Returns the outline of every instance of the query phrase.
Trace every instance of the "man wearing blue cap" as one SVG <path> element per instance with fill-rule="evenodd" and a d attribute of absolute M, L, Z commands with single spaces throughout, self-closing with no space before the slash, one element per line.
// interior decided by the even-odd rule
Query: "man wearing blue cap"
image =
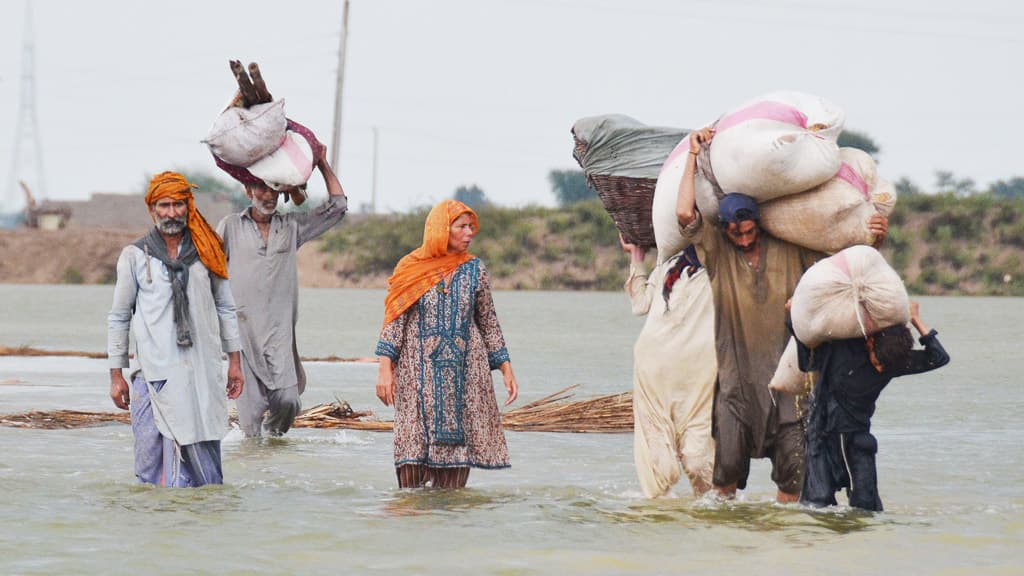
<path fill-rule="evenodd" d="M 698 253 L 707 270 L 711 284 L 715 309 L 715 337 L 719 371 L 714 400 L 712 431 L 716 444 L 713 483 L 720 497 L 730 498 L 746 486 L 751 458 L 770 458 L 772 462 L 772 479 L 778 487 L 777 501 L 794 502 L 798 500 L 802 484 L 804 440 L 800 424 L 802 404 L 795 396 L 770 391 L 767 385 L 775 371 L 788 339 L 785 304 L 805 270 L 825 255 L 767 235 L 759 226 L 759 208 L 754 198 L 741 194 L 727 194 L 720 200 L 717 226 L 696 208 L 694 181 L 698 156 L 715 135 L 712 127 L 691 133 L 689 154 L 677 201 L 677 217 L 684 234 L 698 243 Z M 884 237 L 888 221 L 880 216 L 868 225 L 880 237 Z"/>

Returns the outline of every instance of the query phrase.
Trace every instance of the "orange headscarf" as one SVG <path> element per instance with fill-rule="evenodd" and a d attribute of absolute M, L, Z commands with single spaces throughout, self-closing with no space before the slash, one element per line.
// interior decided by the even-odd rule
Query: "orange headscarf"
<path fill-rule="evenodd" d="M 445 200 L 433 207 L 426 219 L 422 245 L 405 256 L 397 264 L 393 274 L 388 280 L 389 288 L 385 300 L 385 325 L 399 317 L 448 274 L 474 257 L 468 253 L 450 254 L 447 252 L 451 224 L 463 214 L 468 214 L 472 217 L 474 229 L 478 231 L 478 219 L 476 213 L 463 203 L 453 200 Z"/>
<path fill-rule="evenodd" d="M 192 191 L 197 186 L 189 182 L 179 173 L 168 171 L 156 175 L 151 179 L 145 199 L 146 204 L 150 207 L 157 201 L 164 198 L 186 201 L 188 206 L 188 228 L 200 259 L 211 272 L 222 278 L 228 278 L 226 257 L 222 247 L 221 239 L 196 208 Z"/>

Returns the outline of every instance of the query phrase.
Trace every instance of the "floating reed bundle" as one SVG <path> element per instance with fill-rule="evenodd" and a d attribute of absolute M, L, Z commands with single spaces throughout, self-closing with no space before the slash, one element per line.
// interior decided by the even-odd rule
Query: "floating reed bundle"
<path fill-rule="evenodd" d="M 632 393 L 613 394 L 580 401 L 571 401 L 573 385 L 520 408 L 504 413 L 502 417 L 503 428 L 514 431 L 568 432 L 583 433 L 611 433 L 628 432 L 633 430 Z M 297 416 L 293 426 L 297 428 L 337 428 L 373 431 L 392 431 L 394 422 L 377 420 L 372 411 L 354 411 L 344 399 L 333 403 L 321 404 L 304 411 Z M 129 412 L 95 412 L 68 410 L 51 411 L 35 411 L 0 417 L 0 425 L 36 429 L 66 429 L 88 427 L 114 422 L 129 423 Z"/>
<path fill-rule="evenodd" d="M 44 350 L 27 346 L 14 347 L 0 346 L 0 356 L 41 357 L 41 356 L 82 357 L 88 358 L 103 359 L 108 358 L 105 352 L 99 353 L 79 351 Z"/>
<path fill-rule="evenodd" d="M 26 346 L 14 347 L 0 346 L 0 357 L 77 357 L 99 359 L 107 359 L 107 353 L 103 352 L 71 351 L 67 350 L 47 350 Z M 375 357 L 340 357 L 335 355 L 320 357 L 302 357 L 301 360 L 305 362 L 325 362 L 329 363 L 350 362 L 358 362 L 375 363 L 379 360 Z M 130 357 L 134 357 L 133 353 Z"/>
<path fill-rule="evenodd" d="M 527 405 L 505 413 L 502 418 L 503 427 L 508 430 L 519 431 L 567 432 L 586 433 L 606 433 L 629 432 L 633 430 L 632 392 L 602 396 L 580 401 L 569 401 L 572 395 L 570 391 L 579 385 L 573 385 Z"/>
<path fill-rule="evenodd" d="M 95 412 L 71 410 L 56 410 L 54 411 L 32 411 L 19 414 L 0 416 L 0 425 L 12 427 L 39 429 L 69 429 L 91 427 L 114 422 L 127 424 L 131 422 L 128 412 Z"/>

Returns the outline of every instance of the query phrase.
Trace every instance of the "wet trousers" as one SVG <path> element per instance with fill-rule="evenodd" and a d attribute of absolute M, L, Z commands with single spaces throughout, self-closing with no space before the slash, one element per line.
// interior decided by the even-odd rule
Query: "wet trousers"
<path fill-rule="evenodd" d="M 279 389 L 268 389 L 248 367 L 243 361 L 245 383 L 241 394 L 236 402 L 240 426 L 246 437 L 260 437 L 264 429 L 270 436 L 281 436 L 289 430 L 301 409 L 300 395 L 297 385 Z"/>
<path fill-rule="evenodd" d="M 435 467 L 419 464 L 405 464 L 395 468 L 400 488 L 412 488 L 425 487 L 428 483 L 435 488 L 461 488 L 466 486 L 470 469 L 468 466 L 452 467 Z"/>
<path fill-rule="evenodd" d="M 860 431 L 843 433 L 833 432 L 820 439 L 808 439 L 807 467 L 801 497 L 802 503 L 814 506 L 836 505 L 835 492 L 846 487 L 850 506 L 871 511 L 883 511 L 883 506 L 878 492 L 877 481 L 876 456 L 878 448 L 877 441 L 870 432 Z"/>
<path fill-rule="evenodd" d="M 223 477 L 221 464 L 220 441 L 207 441 L 178 447 L 173 440 L 161 434 L 156 426 L 148 387 L 140 372 L 132 380 L 131 402 L 130 407 L 132 429 L 134 437 L 135 473 L 140 482 L 170 487 L 196 487 L 208 484 L 223 484 Z M 159 393 L 166 381 L 153 381 L 152 385 Z"/>

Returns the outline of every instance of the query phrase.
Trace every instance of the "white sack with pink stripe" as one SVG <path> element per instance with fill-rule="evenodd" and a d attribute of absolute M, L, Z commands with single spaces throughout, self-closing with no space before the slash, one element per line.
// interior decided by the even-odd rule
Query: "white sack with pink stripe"
<path fill-rule="evenodd" d="M 312 146 L 303 136 L 288 129 L 285 139 L 277 149 L 257 161 L 248 167 L 250 173 L 263 181 L 271 188 L 278 191 L 288 188 L 305 185 L 312 173 L 314 167 Z"/>
<path fill-rule="evenodd" d="M 821 97 L 795 92 L 774 92 L 756 98 L 740 106 L 721 117 L 716 124 L 716 134 L 711 144 L 710 157 L 715 178 L 724 193 L 739 192 L 750 196 L 761 202 L 809 190 L 831 179 L 838 171 L 841 163 L 836 142 L 845 122 L 845 113 L 840 107 Z"/>
<path fill-rule="evenodd" d="M 883 211 L 878 206 L 881 202 L 887 216 L 895 202 L 895 192 L 887 181 L 878 178 L 876 164 L 872 157 L 864 151 L 853 148 L 840 148 L 841 165 L 839 171 L 828 181 L 808 191 L 780 198 L 761 204 L 761 227 L 773 236 L 807 248 L 828 253 L 834 253 L 853 245 L 874 243 L 876 237 L 869 231 L 868 222 L 872 216 Z"/>
<path fill-rule="evenodd" d="M 904 324 L 909 320 L 909 299 L 903 282 L 878 251 L 869 246 L 858 245 L 847 248 L 813 265 L 802 276 L 792 296 L 791 317 L 795 336 L 811 348 L 823 342 L 869 335 L 887 327 Z"/>

